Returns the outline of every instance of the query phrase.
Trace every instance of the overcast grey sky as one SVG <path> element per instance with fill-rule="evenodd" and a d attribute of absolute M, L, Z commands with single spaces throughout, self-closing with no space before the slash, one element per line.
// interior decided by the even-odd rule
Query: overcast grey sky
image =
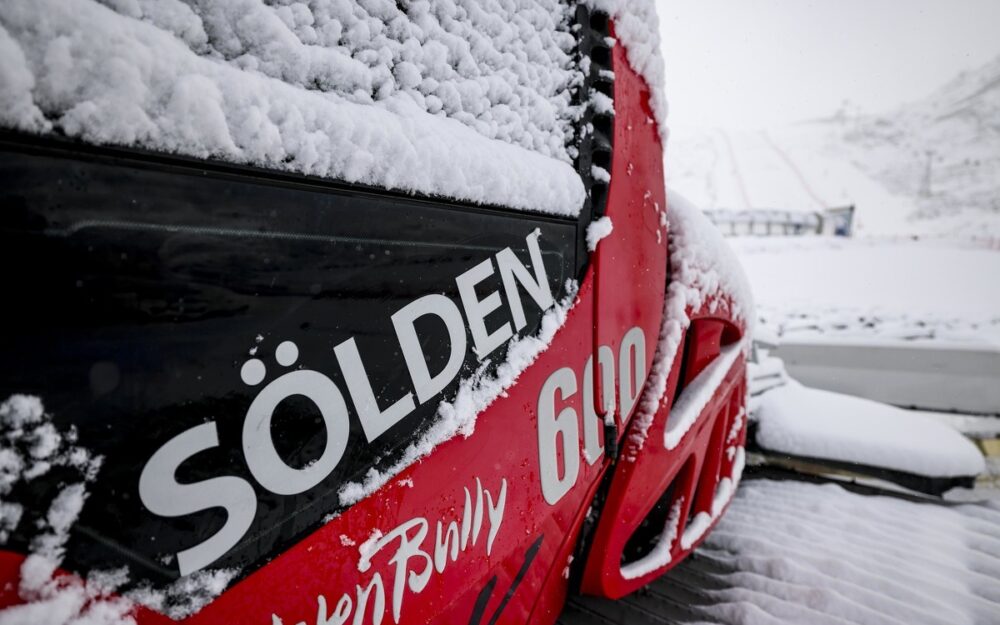
<path fill-rule="evenodd" d="M 658 0 L 672 127 L 697 126 L 761 127 L 830 114 L 847 98 L 868 112 L 878 112 L 925 95 L 962 70 L 975 68 L 1000 55 L 1000 0 Z"/>

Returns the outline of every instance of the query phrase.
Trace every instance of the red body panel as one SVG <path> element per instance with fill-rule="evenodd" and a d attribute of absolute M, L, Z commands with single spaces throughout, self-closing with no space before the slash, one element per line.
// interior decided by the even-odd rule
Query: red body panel
<path fill-rule="evenodd" d="M 626 543 L 663 495 L 669 492 L 669 506 L 679 505 L 680 515 L 676 523 L 679 534 L 698 513 L 711 511 L 716 490 L 721 479 L 732 474 L 734 457 L 725 454 L 726 447 L 743 448 L 746 435 L 744 413 L 746 402 L 745 364 L 741 355 L 732 365 L 691 428 L 674 449 L 667 450 L 663 443 L 672 405 L 678 394 L 682 374 L 689 381 L 710 361 L 701 350 L 691 347 L 692 340 L 703 335 L 698 321 L 708 321 L 707 330 L 717 340 L 696 344 L 718 353 L 722 324 L 720 319 L 695 316 L 691 329 L 677 351 L 678 355 L 668 377 L 666 388 L 641 446 L 629 435 L 622 453 L 622 458 L 633 458 L 617 465 L 599 526 L 593 540 L 581 587 L 582 592 L 612 598 L 618 598 L 637 590 L 676 565 L 694 549 L 709 531 L 685 549 L 676 535 L 670 547 L 669 558 L 644 574 L 629 578 L 623 572 L 622 561 Z M 697 356 L 682 366 L 682 357 L 693 354 Z M 695 369 L 692 362 L 700 362 L 701 368 Z"/>
<path fill-rule="evenodd" d="M 589 358 L 598 389 L 604 381 L 599 364 L 611 352 L 616 394 L 614 405 L 619 441 L 626 433 L 635 401 L 622 401 L 622 395 L 638 397 L 650 371 L 661 324 L 667 265 L 667 235 L 660 218 L 665 206 L 661 145 L 643 81 L 628 65 L 622 46 L 616 46 L 614 152 L 607 213 L 615 228 L 596 251 L 568 317 L 550 345 L 504 394 L 478 416 L 473 434 L 449 439 L 388 483 L 237 584 L 186 622 L 191 624 L 352 623 L 554 623 L 568 592 L 570 560 L 590 504 L 612 460 L 585 454 L 585 378 Z M 739 359 L 691 432 L 670 453 L 654 442 L 662 439 L 670 401 L 662 403 L 638 462 L 618 464 L 586 570 L 584 590 L 610 596 L 622 596 L 663 571 L 658 570 L 637 580 L 623 580 L 619 565 L 622 546 L 671 480 L 680 478 L 689 498 L 699 484 L 728 473 L 721 440 L 744 401 L 743 364 Z M 708 351 L 693 352 L 698 369 L 717 355 L 726 316 L 724 305 L 717 325 L 702 326 Z M 539 434 L 539 404 L 552 400 L 556 415 L 574 415 L 551 439 Z M 558 497 L 542 488 L 542 449 L 553 449 Z M 4 579 L 15 579 L 21 556 L 3 554 L 0 571 Z M 559 371 L 575 385 L 552 391 L 548 384 Z M 673 397 L 681 370 L 679 359 L 671 372 L 666 397 Z M 170 622 L 166 617 L 142 611 L 140 624 Z M 623 338 L 632 330 L 631 347 L 622 348 Z M 742 332 L 729 324 L 730 341 Z M 591 403 L 601 412 L 599 392 Z M 689 551 L 677 551 L 672 563 Z"/>
<path fill-rule="evenodd" d="M 613 50 L 615 117 L 610 189 L 608 193 L 607 216 L 612 220 L 613 230 L 610 236 L 601 241 L 591 260 L 596 269 L 595 308 L 595 346 L 609 345 L 616 355 L 624 332 L 633 327 L 643 327 L 646 337 L 643 373 L 649 373 L 662 319 L 666 277 L 667 251 L 667 233 L 659 218 L 666 205 L 663 171 L 663 151 L 649 102 L 648 87 L 629 65 L 623 47 L 617 45 Z M 645 378 L 626 385 L 633 395 L 638 396 Z M 621 408 L 621 401 L 622 381 L 617 375 L 619 400 L 613 404 Z M 617 414 L 619 425 L 631 415 Z M 595 376 L 601 368 L 594 367 Z"/>

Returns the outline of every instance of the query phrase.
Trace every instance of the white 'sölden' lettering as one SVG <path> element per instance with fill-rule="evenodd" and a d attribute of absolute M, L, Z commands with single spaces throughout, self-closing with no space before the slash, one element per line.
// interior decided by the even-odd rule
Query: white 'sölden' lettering
<path fill-rule="evenodd" d="M 424 295 L 392 314 L 391 319 L 413 387 L 387 405 L 376 396 L 354 337 L 337 344 L 334 352 L 365 437 L 371 443 L 421 405 L 436 398 L 458 376 L 467 353 L 466 328 L 473 338 L 473 349 L 481 361 L 527 325 L 519 284 L 542 312 L 555 305 L 539 245 L 540 231 L 536 229 L 525 238 L 533 272 L 508 247 L 455 278 L 462 306 L 439 294 Z M 279 495 L 298 495 L 318 485 L 338 467 L 346 448 L 351 419 L 343 393 L 336 383 L 318 370 L 300 369 L 284 373 L 263 387 L 252 402 L 244 419 L 241 444 L 250 474 L 264 488 Z M 194 455 L 220 446 L 214 420 L 184 431 L 163 445 L 144 466 L 139 483 L 140 500 L 152 513 L 166 517 L 180 517 L 221 506 L 227 513 L 226 523 L 214 536 L 177 554 L 179 573 L 184 576 L 212 564 L 240 542 L 256 516 L 257 501 L 253 486 L 244 477 L 224 476 L 182 485 L 176 479 L 177 468 Z M 289 467 L 277 452 L 271 437 L 271 419 L 275 410 L 287 397 L 303 395 L 318 407 L 326 430 L 326 446 L 319 459 L 303 468 Z M 431 372 L 415 324 L 418 319 L 430 316 L 443 323 L 449 338 L 449 358 L 440 371 Z M 494 273 L 494 259 L 512 319 L 491 330 L 486 328 L 486 316 L 503 305 L 498 290 L 480 298 L 475 287 Z M 258 386 L 267 376 L 267 367 L 255 357 L 244 364 L 240 376 L 248 386 Z M 298 346 L 286 340 L 275 350 L 275 358 L 282 367 L 291 367 L 299 358 Z M 441 530 L 446 552 L 460 539 L 464 550 L 466 540 L 448 528 Z M 474 514 L 483 514 L 478 502 Z"/>

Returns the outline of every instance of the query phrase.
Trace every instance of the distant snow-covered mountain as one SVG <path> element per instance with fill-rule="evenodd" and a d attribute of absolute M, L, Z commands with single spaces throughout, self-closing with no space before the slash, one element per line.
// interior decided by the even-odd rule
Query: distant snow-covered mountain
<path fill-rule="evenodd" d="M 962 73 L 924 99 L 904 106 L 885 114 L 859 117 L 843 121 L 842 139 L 858 149 L 852 151 L 856 160 L 895 193 L 914 198 L 918 218 L 947 217 L 961 212 L 978 211 L 995 215 L 1000 213 L 1000 56 L 977 70 Z"/>
<path fill-rule="evenodd" d="M 986 65 L 959 75 L 924 98 L 882 114 L 862 114 L 848 104 L 832 117 L 756 132 L 716 129 L 676 129 L 667 150 L 667 184 L 709 208 L 777 208 L 787 210 L 816 210 L 819 206 L 857 205 L 861 234 L 1000 235 L 1000 57 Z"/>

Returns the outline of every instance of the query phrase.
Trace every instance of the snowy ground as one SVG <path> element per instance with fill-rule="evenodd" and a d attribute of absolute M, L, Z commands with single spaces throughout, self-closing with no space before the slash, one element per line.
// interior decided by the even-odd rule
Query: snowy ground
<path fill-rule="evenodd" d="M 742 262 L 752 285 L 762 325 L 781 337 L 808 338 L 819 336 L 858 339 L 900 339 L 1000 345 L 1000 280 L 1000 253 L 969 244 L 936 240 L 872 239 L 850 240 L 838 238 L 797 237 L 747 238 L 730 239 Z"/>
<path fill-rule="evenodd" d="M 922 625 L 995 624 L 1000 604 L 1000 509 L 984 505 L 945 506 L 893 497 L 858 494 L 837 485 L 765 479 L 745 479 L 723 519 L 695 555 L 644 590 L 614 602 L 589 598 L 574 598 L 562 621 L 569 625 L 608 623 L 709 623 L 741 625 L 818 624 Z"/>
<path fill-rule="evenodd" d="M 706 616 L 719 622 L 760 623 L 995 623 L 1000 609 L 1000 509 L 974 505 L 950 507 L 854 494 L 838 486 L 760 480 L 746 482 L 724 518 L 700 552 L 700 557 L 730 572 L 718 577 L 731 585 L 708 592 L 715 604 L 705 607 Z"/>

